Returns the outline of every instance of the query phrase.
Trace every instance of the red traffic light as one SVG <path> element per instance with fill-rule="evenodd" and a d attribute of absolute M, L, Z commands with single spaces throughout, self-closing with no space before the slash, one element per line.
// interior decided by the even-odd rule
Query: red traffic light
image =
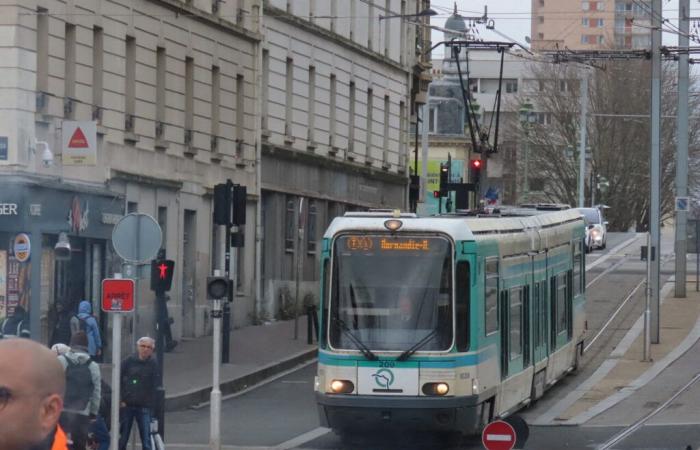
<path fill-rule="evenodd" d="M 433 190 L 433 197 L 436 198 L 440 198 L 440 192 L 439 190 L 435 190 L 434 192 Z"/>
<path fill-rule="evenodd" d="M 479 159 L 474 159 L 470 161 L 470 165 L 472 169 L 481 169 L 482 165 L 482 161 Z"/>

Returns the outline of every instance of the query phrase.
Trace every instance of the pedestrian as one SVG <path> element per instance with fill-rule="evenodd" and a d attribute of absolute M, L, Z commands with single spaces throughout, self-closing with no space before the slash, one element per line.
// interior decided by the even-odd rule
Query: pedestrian
<path fill-rule="evenodd" d="M 79 304 L 78 314 L 72 317 L 70 322 L 71 330 L 71 336 L 75 335 L 78 331 L 83 331 L 87 335 L 88 343 L 87 347 L 88 353 L 93 359 L 98 360 L 100 359 L 102 352 L 102 341 L 99 327 L 95 318 L 92 314 L 92 307 L 90 301 L 82 300 Z"/>
<path fill-rule="evenodd" d="M 98 364 L 91 359 L 87 349 L 88 341 L 86 334 L 79 330 L 71 339 L 70 350 L 57 358 L 65 370 L 65 379 L 66 389 L 64 399 L 64 408 L 60 421 L 61 425 L 73 441 L 72 449 L 83 450 L 87 442 L 88 430 L 91 421 L 95 419 L 99 411 L 101 396 L 101 374 Z"/>
<path fill-rule="evenodd" d="M 29 330 L 29 321 L 25 310 L 21 305 L 17 305 L 14 310 L 13 314 L 5 319 L 2 326 L 2 334 L 6 337 L 30 337 Z"/>
<path fill-rule="evenodd" d="M 121 384 L 120 433 L 119 450 L 126 450 L 133 421 L 135 418 L 139 431 L 143 450 L 152 450 L 150 435 L 150 424 L 155 402 L 156 391 L 159 381 L 159 368 L 153 356 L 156 341 L 149 337 L 141 337 L 137 342 L 137 352 L 121 362 Z"/>
<path fill-rule="evenodd" d="M 101 382 L 101 401 L 97 417 L 91 421 L 88 431 L 88 442 L 91 448 L 98 450 L 109 450 L 110 442 L 110 434 L 109 425 L 111 418 L 111 388 L 103 379 Z"/>
<path fill-rule="evenodd" d="M 51 336 L 50 345 L 52 346 L 59 343 L 64 344 L 68 344 L 72 335 L 71 328 L 71 315 L 69 310 L 65 304 L 61 301 L 57 302 L 55 307 L 56 311 L 56 319 L 53 331 Z"/>
<path fill-rule="evenodd" d="M 27 339 L 19 340 L 0 340 L 0 450 L 68 450 L 66 437 L 58 423 L 62 408 L 65 383 L 61 366 L 53 352 L 43 345 Z"/>

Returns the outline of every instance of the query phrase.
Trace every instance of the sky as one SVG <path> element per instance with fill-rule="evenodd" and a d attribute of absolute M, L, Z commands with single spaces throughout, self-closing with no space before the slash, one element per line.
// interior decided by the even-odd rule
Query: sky
<path fill-rule="evenodd" d="M 530 16 L 531 0 L 457 0 L 457 10 L 463 16 L 474 17 L 483 15 L 485 6 L 487 6 L 489 19 L 494 19 L 495 30 L 501 33 L 502 35 L 495 34 L 486 29 L 485 25 L 477 25 L 478 32 L 484 39 L 507 40 L 504 35 L 526 46 L 525 37 L 530 35 Z M 447 18 L 453 13 L 455 0 L 431 0 L 431 7 L 439 14 L 431 18 L 431 25 L 443 27 Z M 678 0 L 662 0 L 663 8 L 663 17 L 669 19 L 672 25 L 678 25 Z M 678 36 L 667 32 L 663 34 L 663 45 L 675 46 L 678 42 Z M 700 16 L 700 2 L 696 0 L 690 0 L 691 16 L 696 17 Z M 443 32 L 433 30 L 432 39 L 434 44 L 441 41 L 443 37 Z M 441 58 L 443 53 L 443 47 L 438 47 L 433 52 L 433 58 Z M 606 3 L 613 3 L 613 0 L 606 0 Z"/>

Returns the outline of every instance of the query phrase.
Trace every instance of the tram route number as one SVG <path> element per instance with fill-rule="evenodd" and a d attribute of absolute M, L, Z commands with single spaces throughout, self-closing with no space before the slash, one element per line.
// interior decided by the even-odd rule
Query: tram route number
<path fill-rule="evenodd" d="M 395 361 L 379 361 L 379 367 L 386 368 L 394 368 L 395 366 Z"/>

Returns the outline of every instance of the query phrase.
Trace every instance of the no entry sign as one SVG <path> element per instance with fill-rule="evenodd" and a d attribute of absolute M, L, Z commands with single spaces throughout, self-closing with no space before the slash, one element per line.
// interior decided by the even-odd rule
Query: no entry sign
<path fill-rule="evenodd" d="M 503 421 L 496 421 L 487 425 L 482 432 L 482 443 L 487 450 L 511 450 L 514 446 L 516 442 L 516 434 L 514 428 L 509 424 Z"/>
<path fill-rule="evenodd" d="M 130 279 L 104 279 L 102 283 L 102 310 L 106 312 L 130 312 L 134 310 L 134 281 Z"/>

